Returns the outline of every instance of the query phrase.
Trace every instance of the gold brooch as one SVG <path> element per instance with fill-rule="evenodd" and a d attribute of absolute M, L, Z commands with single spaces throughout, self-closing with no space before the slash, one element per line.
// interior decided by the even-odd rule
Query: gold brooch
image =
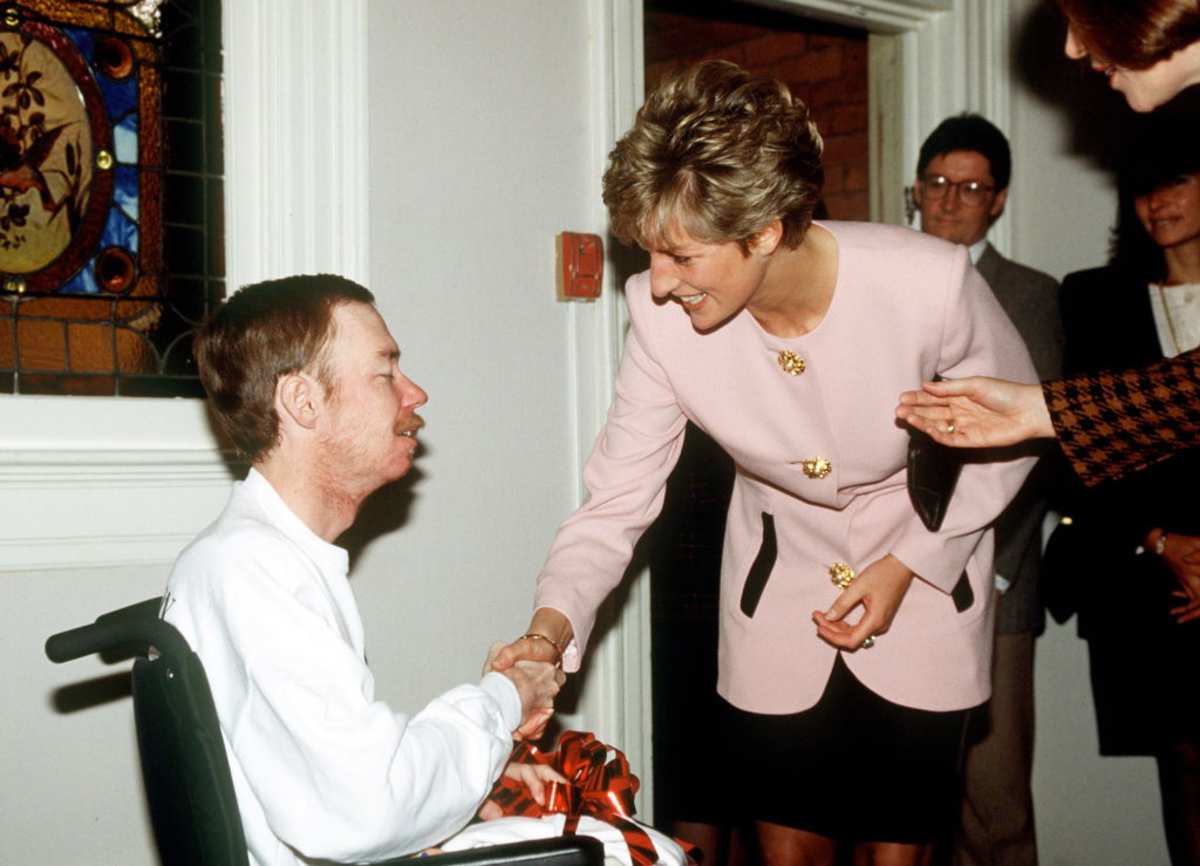
<path fill-rule="evenodd" d="M 804 359 L 794 352 L 787 350 L 781 350 L 778 356 L 778 363 L 782 370 L 789 375 L 798 376 L 805 372 L 806 366 Z"/>
<path fill-rule="evenodd" d="M 801 461 L 802 468 L 806 476 L 812 479 L 822 479 L 826 477 L 830 474 L 832 467 L 831 460 L 821 457 L 815 457 Z"/>
<path fill-rule="evenodd" d="M 832 583 L 839 588 L 844 590 L 850 585 L 857 576 L 855 571 L 847 563 L 841 562 L 836 562 L 829 566 L 829 572 Z"/>

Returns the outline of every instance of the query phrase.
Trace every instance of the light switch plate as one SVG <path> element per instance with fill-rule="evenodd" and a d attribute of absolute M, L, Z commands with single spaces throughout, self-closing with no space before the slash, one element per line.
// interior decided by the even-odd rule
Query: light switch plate
<path fill-rule="evenodd" d="M 556 236 L 556 280 L 557 296 L 559 300 L 575 300 L 594 301 L 599 297 L 602 283 L 604 254 L 602 238 L 598 235 L 585 233 L 563 232 Z"/>

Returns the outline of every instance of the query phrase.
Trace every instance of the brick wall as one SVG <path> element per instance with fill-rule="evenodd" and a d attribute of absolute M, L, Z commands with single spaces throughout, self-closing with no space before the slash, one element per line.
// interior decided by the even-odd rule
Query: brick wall
<path fill-rule="evenodd" d="M 647 56 L 646 89 L 651 90 L 666 73 L 703 59 L 727 59 L 758 73 L 770 75 L 783 81 L 809 105 L 824 140 L 825 190 L 824 198 L 831 219 L 869 220 L 869 171 L 867 47 L 866 34 L 808 33 L 789 31 L 774 31 L 742 24 L 730 29 L 719 22 L 700 22 L 688 21 L 689 33 L 704 27 L 709 38 L 694 40 L 705 45 L 693 53 L 675 43 L 672 57 Z M 647 12 L 646 29 L 673 27 L 679 15 Z M 719 44 L 725 37 L 736 40 Z"/>

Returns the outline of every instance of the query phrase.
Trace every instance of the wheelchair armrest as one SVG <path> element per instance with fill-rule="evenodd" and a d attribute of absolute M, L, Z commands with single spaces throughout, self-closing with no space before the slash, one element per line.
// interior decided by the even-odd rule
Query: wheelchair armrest
<path fill-rule="evenodd" d="M 573 836 L 530 840 L 445 853 L 417 859 L 409 857 L 390 860 L 375 866 L 414 866 L 417 862 L 431 866 L 602 866 L 604 859 L 603 846 L 596 838 Z"/>
<path fill-rule="evenodd" d="M 186 643 L 172 626 L 158 618 L 159 598 L 155 597 L 102 615 L 93 623 L 52 635 L 45 643 L 45 655 L 56 664 L 69 661 L 97 652 L 106 654 L 106 661 L 120 660 L 139 653 L 144 654 L 149 646 L 154 646 L 162 652 L 183 656 L 190 653 Z"/>

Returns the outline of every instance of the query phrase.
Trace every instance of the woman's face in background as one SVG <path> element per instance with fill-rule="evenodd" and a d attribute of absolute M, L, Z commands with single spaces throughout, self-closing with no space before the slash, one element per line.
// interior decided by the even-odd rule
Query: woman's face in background
<path fill-rule="evenodd" d="M 1063 51 L 1070 58 L 1080 60 L 1088 58 L 1093 69 L 1107 76 L 1111 87 L 1123 94 L 1132 109 L 1139 112 L 1149 112 L 1170 100 L 1185 88 L 1200 81 L 1200 42 L 1196 42 L 1145 69 L 1131 69 L 1108 61 L 1088 48 L 1069 22 Z"/>
<path fill-rule="evenodd" d="M 1200 244 L 1200 174 L 1186 174 L 1162 184 L 1150 192 L 1134 199 L 1135 210 L 1142 225 L 1153 240 L 1164 250 L 1190 243 Z"/>

